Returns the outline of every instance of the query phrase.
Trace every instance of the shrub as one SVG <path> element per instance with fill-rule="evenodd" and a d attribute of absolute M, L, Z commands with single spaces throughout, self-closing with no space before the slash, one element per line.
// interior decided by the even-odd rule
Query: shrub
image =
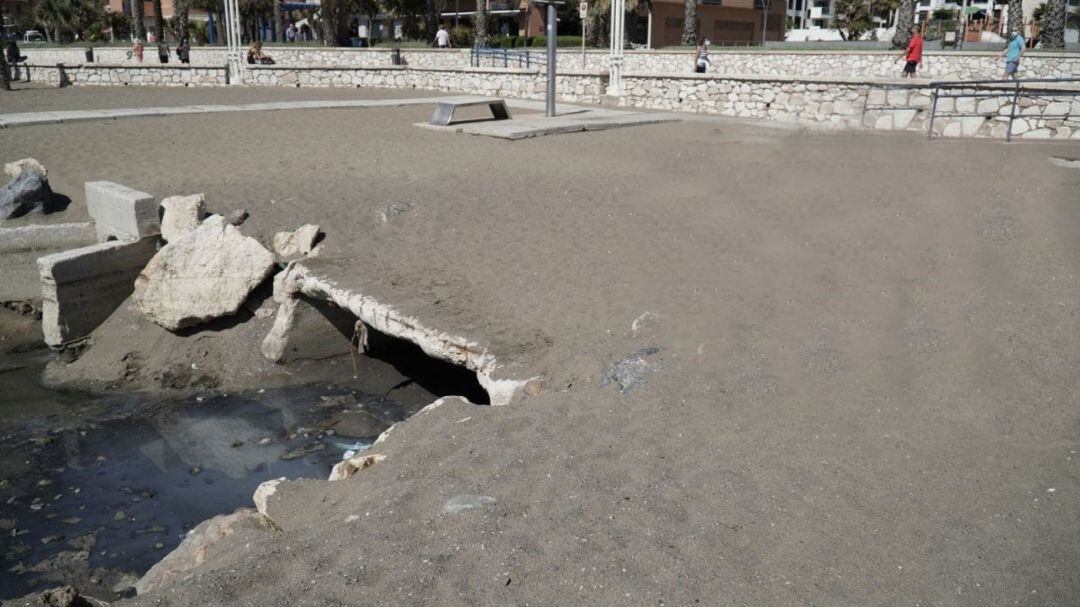
<path fill-rule="evenodd" d="M 474 36 L 474 29 L 466 26 L 459 26 L 452 29 L 450 32 L 451 43 L 456 47 L 463 48 L 467 48 L 473 46 Z"/>

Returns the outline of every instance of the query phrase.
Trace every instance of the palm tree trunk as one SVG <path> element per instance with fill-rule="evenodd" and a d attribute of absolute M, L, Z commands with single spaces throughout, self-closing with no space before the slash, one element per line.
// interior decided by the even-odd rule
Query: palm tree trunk
<path fill-rule="evenodd" d="M 5 44 L 0 44 L 0 89 L 10 91 L 11 89 L 9 81 L 9 74 L 6 59 L 6 55 L 7 49 Z"/>
<path fill-rule="evenodd" d="M 697 12 L 697 0 L 685 0 L 684 26 L 681 41 L 681 45 L 690 46 L 696 45 L 698 41 Z"/>
<path fill-rule="evenodd" d="M 156 39 L 160 44 L 164 39 L 164 18 L 162 14 L 162 5 L 161 0 L 152 0 L 152 5 L 154 13 L 154 31 Z"/>
<path fill-rule="evenodd" d="M 1008 0 L 1008 28 L 1010 32 L 1023 33 L 1023 4 L 1022 0 Z"/>
<path fill-rule="evenodd" d="M 480 48 L 486 48 L 489 44 L 489 40 L 487 24 L 488 19 L 487 0 L 476 0 L 476 10 L 474 18 L 474 46 Z"/>
<path fill-rule="evenodd" d="M 145 40 L 146 38 L 146 34 L 144 22 L 145 17 L 144 12 L 143 0 L 132 0 L 132 6 L 133 34 L 136 39 Z"/>
<path fill-rule="evenodd" d="M 282 24 L 282 0 L 273 0 L 273 13 L 272 42 L 279 42 L 279 35 L 281 35 L 280 40 L 284 40 Z"/>
<path fill-rule="evenodd" d="M 1065 0 L 1048 0 L 1046 13 L 1043 23 L 1043 29 L 1040 35 L 1040 40 L 1043 48 L 1060 49 L 1065 47 L 1065 30 L 1067 15 L 1067 9 Z"/>
<path fill-rule="evenodd" d="M 911 36 L 910 30 L 914 25 L 915 0 L 902 0 L 897 12 L 895 33 L 892 42 L 893 48 L 905 48 L 910 40 Z"/>
<path fill-rule="evenodd" d="M 326 46 L 337 46 L 339 43 L 338 37 L 339 27 L 339 11 L 338 0 L 323 0 L 321 3 L 321 18 L 320 20 L 323 37 L 323 44 Z"/>
<path fill-rule="evenodd" d="M 174 0 L 174 6 L 176 14 L 176 23 L 178 34 L 181 39 L 188 35 L 190 0 Z"/>

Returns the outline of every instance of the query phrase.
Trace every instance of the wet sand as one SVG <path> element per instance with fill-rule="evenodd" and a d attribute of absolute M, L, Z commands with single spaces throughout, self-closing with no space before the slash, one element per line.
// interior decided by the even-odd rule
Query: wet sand
<path fill-rule="evenodd" d="M 188 117 L 0 130 L 0 148 L 43 160 L 58 188 L 76 192 L 85 179 L 111 179 L 161 196 L 205 191 L 211 210 L 250 209 L 245 231 L 266 242 L 273 232 L 314 221 L 327 231 L 325 255 L 352 263 L 354 283 L 441 329 L 521 346 L 503 356 L 546 378 L 542 395 L 501 409 L 449 404 L 404 422 L 380 448 L 387 460 L 345 482 L 306 481 L 282 485 L 271 505 L 281 532 L 239 530 L 229 550 L 165 590 L 137 598 L 136 604 L 773 604 L 1069 604 L 1080 591 L 1080 476 L 1077 472 L 1080 378 L 1076 341 L 1080 324 L 1080 171 L 1051 166 L 1049 155 L 1077 155 L 1077 145 L 934 141 L 914 135 L 819 134 L 704 121 L 508 142 L 416 129 L 427 107 Z M 661 349 L 643 386 L 626 393 L 600 382 L 613 362 L 650 345 Z M 491 496 L 495 505 L 444 515 L 444 502 L 462 493 Z M 392 202 L 416 206 L 385 225 L 375 215 Z"/>

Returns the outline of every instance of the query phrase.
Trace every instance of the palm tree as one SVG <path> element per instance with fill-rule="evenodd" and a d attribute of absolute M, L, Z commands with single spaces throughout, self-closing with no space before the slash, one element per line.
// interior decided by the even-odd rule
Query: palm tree
<path fill-rule="evenodd" d="M 483 48 L 489 46 L 488 19 L 487 0 L 476 0 L 476 10 L 474 18 L 474 47 Z"/>
<path fill-rule="evenodd" d="M 178 41 L 188 35 L 189 23 L 190 0 L 174 0 L 174 4 L 175 18 Z"/>
<path fill-rule="evenodd" d="M 1008 29 L 1010 32 L 1023 33 L 1023 0 L 1008 0 Z"/>
<path fill-rule="evenodd" d="M 144 20 L 145 18 L 143 0 L 130 0 L 132 4 L 133 33 L 135 38 L 141 40 L 146 40 L 146 33 Z"/>
<path fill-rule="evenodd" d="M 1067 15 L 1067 9 L 1065 0 L 1047 0 L 1045 6 L 1045 14 L 1041 22 L 1040 40 L 1043 48 L 1050 48 L 1057 49 L 1064 48 L 1065 44 L 1064 39 Z"/>
<path fill-rule="evenodd" d="M 915 0 L 901 0 L 898 10 L 895 32 L 892 42 L 893 48 L 905 48 L 910 40 L 911 36 L 910 31 L 914 25 Z"/>
<path fill-rule="evenodd" d="M 34 21 L 44 29 L 47 37 L 54 43 L 61 42 L 62 28 L 66 27 L 71 11 L 65 0 L 37 0 L 31 9 Z"/>
<path fill-rule="evenodd" d="M 164 24 L 164 18 L 162 12 L 162 4 L 161 0 L 152 0 L 152 6 L 154 13 L 154 31 L 156 39 L 160 44 L 164 39 L 164 33 L 165 29 Z"/>
<path fill-rule="evenodd" d="M 589 5 L 586 23 L 586 40 L 594 41 L 600 45 L 607 41 L 607 33 L 600 25 L 608 25 L 612 2 L 608 0 L 593 0 Z M 624 0 L 624 8 L 628 14 L 635 13 L 642 6 L 652 6 L 652 0 Z M 630 32 L 629 28 L 624 28 L 624 47 L 628 44 Z"/>
<path fill-rule="evenodd" d="M 696 45 L 698 37 L 697 20 L 697 0 L 685 0 L 684 24 L 681 44 L 688 46 Z"/>

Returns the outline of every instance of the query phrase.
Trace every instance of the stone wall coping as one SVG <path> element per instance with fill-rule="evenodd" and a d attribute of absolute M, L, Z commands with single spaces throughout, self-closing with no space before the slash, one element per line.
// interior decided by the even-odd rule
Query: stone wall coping
<path fill-rule="evenodd" d="M 709 74 L 687 73 L 631 73 L 624 74 L 624 78 L 655 79 L 677 79 L 706 81 L 713 80 L 731 80 L 753 82 L 774 82 L 819 84 L 880 85 L 886 85 L 902 88 L 926 88 L 935 80 L 927 79 L 871 78 L 861 77 L 803 76 L 775 75 L 722 74 L 718 73 Z"/>
<path fill-rule="evenodd" d="M 194 65 L 176 64 L 129 64 L 83 63 L 65 63 L 61 62 L 51 63 L 36 63 L 27 61 L 16 65 L 23 67 L 36 68 L 53 68 L 62 67 L 66 69 L 94 68 L 117 69 L 142 69 L 175 70 L 209 69 L 216 70 L 227 70 L 228 66 L 213 64 Z"/>
<path fill-rule="evenodd" d="M 897 56 L 904 49 L 870 49 L 832 50 L 810 49 L 760 49 L 737 47 L 720 47 L 714 46 L 709 48 L 711 54 L 786 55 L 874 55 Z M 271 50 L 292 52 L 309 51 L 317 52 L 380 53 L 393 52 L 393 48 L 313 47 L 264 46 L 263 50 L 272 56 Z M 998 56 L 1001 51 L 948 51 L 927 49 L 923 55 L 949 57 L 973 57 Z M 692 54 L 694 49 L 656 49 L 632 50 L 626 49 L 623 55 L 679 55 Z M 1065 58 L 1075 58 L 1080 60 L 1080 53 L 1068 51 L 1055 51 L 1037 49 L 1024 51 L 1025 56 Z M 461 53 L 469 51 L 469 48 L 453 48 L 447 49 L 419 47 L 406 47 L 400 49 L 402 53 L 414 52 Z M 541 47 L 507 49 L 515 51 L 527 50 L 537 54 L 546 54 L 546 49 Z M 587 49 L 586 53 L 592 55 L 606 55 L 610 52 L 606 49 Z M 566 53 L 580 55 L 580 47 L 575 50 L 564 46 L 561 54 Z M 225 47 L 194 47 L 193 50 L 215 50 L 226 51 Z"/>

